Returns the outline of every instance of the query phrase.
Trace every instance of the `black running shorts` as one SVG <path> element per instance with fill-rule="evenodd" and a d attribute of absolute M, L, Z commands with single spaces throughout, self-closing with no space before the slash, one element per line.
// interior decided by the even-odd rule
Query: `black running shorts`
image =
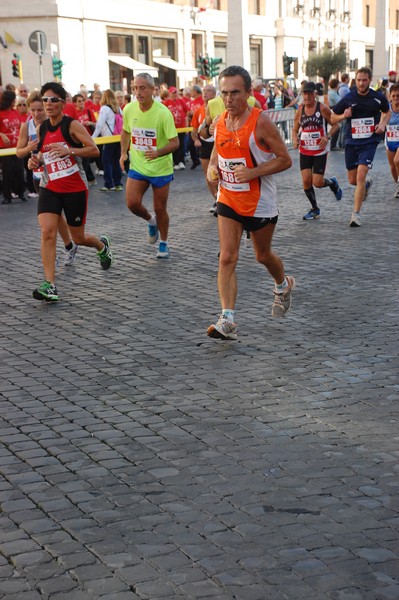
<path fill-rule="evenodd" d="M 216 211 L 217 215 L 229 218 L 241 223 L 243 227 L 247 232 L 256 231 L 261 229 L 269 224 L 276 224 L 278 220 L 278 216 L 270 218 L 264 217 L 253 217 L 243 216 L 235 212 L 232 208 L 225 204 L 218 201 L 216 207 Z"/>
<path fill-rule="evenodd" d="M 64 212 L 68 225 L 72 227 L 78 227 L 84 225 L 86 221 L 88 198 L 88 190 L 66 193 L 58 193 L 51 191 L 46 188 L 40 187 L 39 191 L 38 208 L 38 214 L 49 213 L 60 215 Z"/>
<path fill-rule="evenodd" d="M 326 168 L 327 159 L 328 153 L 321 155 L 313 156 L 302 154 L 300 154 L 300 170 L 311 169 L 315 174 L 324 175 Z"/>

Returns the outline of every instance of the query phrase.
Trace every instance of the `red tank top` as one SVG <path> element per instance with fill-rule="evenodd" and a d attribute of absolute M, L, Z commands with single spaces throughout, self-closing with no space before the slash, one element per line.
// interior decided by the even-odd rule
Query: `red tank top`
<path fill-rule="evenodd" d="M 50 190 L 57 193 L 65 193 L 78 192 L 87 190 L 87 185 L 85 177 L 81 169 L 81 160 L 72 155 L 61 158 L 55 159 L 51 156 L 51 152 L 52 144 L 61 143 L 68 148 L 68 144 L 61 132 L 61 121 L 57 126 L 53 127 L 49 124 L 42 145 L 41 150 L 45 164 L 45 169 L 48 181 L 46 183 L 45 187 Z"/>

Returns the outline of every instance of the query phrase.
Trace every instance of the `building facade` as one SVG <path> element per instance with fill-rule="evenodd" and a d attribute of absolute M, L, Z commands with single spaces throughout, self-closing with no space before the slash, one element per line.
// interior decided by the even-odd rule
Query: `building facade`
<path fill-rule="evenodd" d="M 383 77 L 390 70 L 399 70 L 399 0 L 114 0 L 108 3 L 98 3 L 86 0 L 16 0 L 12 3 L 2 2 L 0 6 L 0 84 L 19 83 L 12 75 L 11 61 L 15 52 L 22 62 L 24 84 L 31 88 L 53 79 L 52 57 L 59 58 L 63 63 L 61 80 L 73 94 L 84 84 L 91 90 L 95 82 L 103 89 L 108 88 L 130 90 L 130 83 L 135 73 L 149 70 L 159 81 L 180 87 L 201 81 L 197 71 L 198 55 L 203 54 L 222 59 L 221 67 L 238 62 L 247 68 L 253 77 L 274 78 L 283 76 L 283 53 L 295 58 L 295 76 L 299 81 L 304 77 L 308 55 L 326 48 L 346 50 L 347 68 L 353 72 L 356 66 L 366 65 L 374 69 L 374 77 Z M 38 55 L 34 40 L 37 30 L 46 45 Z"/>

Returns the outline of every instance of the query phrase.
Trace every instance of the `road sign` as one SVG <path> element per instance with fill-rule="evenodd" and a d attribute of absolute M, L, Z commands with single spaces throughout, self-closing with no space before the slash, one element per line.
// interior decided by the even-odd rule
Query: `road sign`
<path fill-rule="evenodd" d="M 46 35 L 43 31 L 37 30 L 30 34 L 29 39 L 29 45 L 32 51 L 37 54 L 42 55 L 45 51 L 47 43 Z"/>

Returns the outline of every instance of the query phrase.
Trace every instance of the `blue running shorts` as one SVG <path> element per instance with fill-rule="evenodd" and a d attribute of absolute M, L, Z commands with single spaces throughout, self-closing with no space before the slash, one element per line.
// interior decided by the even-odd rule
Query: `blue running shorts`
<path fill-rule="evenodd" d="M 145 181 L 157 188 L 161 188 L 168 184 L 174 179 L 173 174 L 162 176 L 157 176 L 153 177 L 144 175 L 134 170 L 130 169 L 128 173 L 128 177 L 135 180 L 141 181 Z"/>
<path fill-rule="evenodd" d="M 378 142 L 372 142 L 367 144 L 361 144 L 357 145 L 347 144 L 345 146 L 345 164 L 348 171 L 356 169 L 360 165 L 366 165 L 370 170 L 372 167 L 375 154 L 378 144 Z"/>

